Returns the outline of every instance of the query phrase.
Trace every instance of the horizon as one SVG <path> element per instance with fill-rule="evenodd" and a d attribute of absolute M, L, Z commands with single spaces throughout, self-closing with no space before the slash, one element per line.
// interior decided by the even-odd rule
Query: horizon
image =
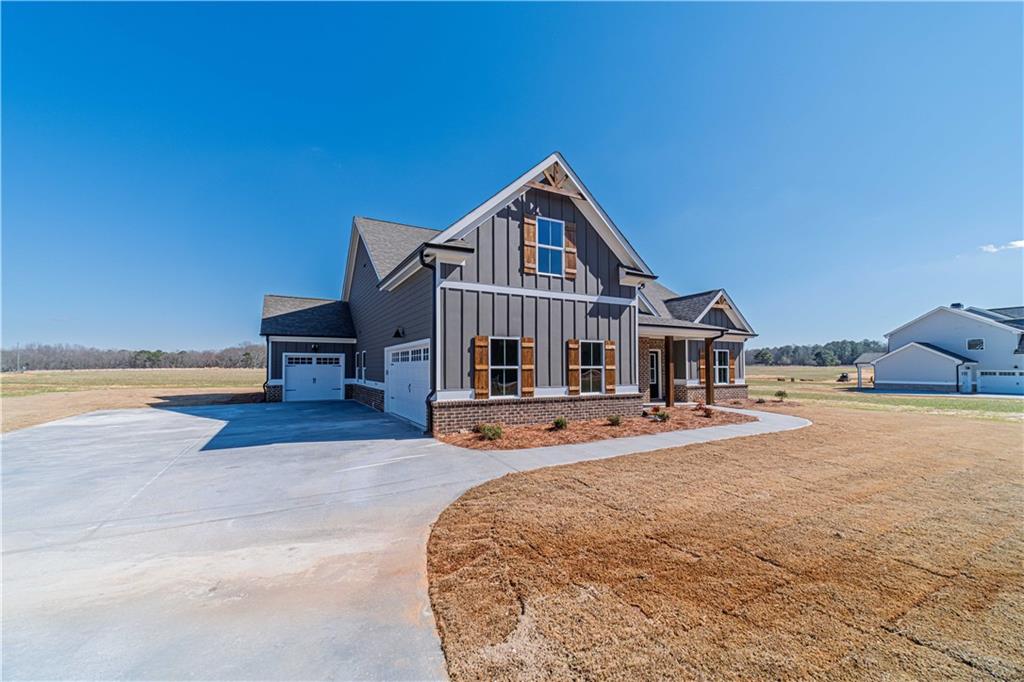
<path fill-rule="evenodd" d="M 724 286 L 759 334 L 750 348 L 884 338 L 885 333 L 940 305 L 1003 307 L 1024 303 L 1024 72 L 1023 5 L 663 5 L 7 4 L 2 6 L 3 194 L 3 346 L 62 343 L 97 348 L 199 350 L 259 342 L 260 304 L 265 293 L 328 298 L 340 296 L 351 217 L 362 214 L 441 230 L 557 148 L 665 285 L 683 294 Z M 512 41 L 494 41 L 495 26 L 523 27 Z M 591 40 L 615 31 L 615 43 Z M 551 66 L 550 45 L 562 47 Z"/>

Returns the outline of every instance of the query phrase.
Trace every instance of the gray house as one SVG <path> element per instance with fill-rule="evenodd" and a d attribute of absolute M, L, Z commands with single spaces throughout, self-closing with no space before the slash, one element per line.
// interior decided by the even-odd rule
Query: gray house
<path fill-rule="evenodd" d="M 575 419 L 638 413 L 644 404 L 746 397 L 742 346 L 755 332 L 722 288 L 683 296 L 657 283 L 654 274 L 559 153 L 552 154 L 443 231 L 360 217 L 353 219 L 341 299 L 331 300 L 266 295 L 261 332 L 268 343 L 267 400 L 353 399 L 441 433 L 471 427 L 482 422 L 524 423 L 546 421 L 560 415 Z"/>

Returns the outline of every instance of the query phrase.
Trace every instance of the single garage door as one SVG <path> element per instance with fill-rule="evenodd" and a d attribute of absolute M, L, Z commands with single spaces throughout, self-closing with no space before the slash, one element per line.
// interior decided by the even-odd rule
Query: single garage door
<path fill-rule="evenodd" d="M 426 426 L 426 400 L 430 391 L 430 361 L 429 342 L 425 342 L 388 348 L 385 353 L 388 361 L 386 379 L 386 411 L 405 418 L 417 424 Z"/>
<path fill-rule="evenodd" d="M 978 371 L 978 393 L 1015 394 L 1024 394 L 1024 372 L 1007 370 L 1003 371 Z"/>
<path fill-rule="evenodd" d="M 344 358 L 343 354 L 284 354 L 284 401 L 311 401 L 338 400 L 344 398 L 343 384 Z"/>

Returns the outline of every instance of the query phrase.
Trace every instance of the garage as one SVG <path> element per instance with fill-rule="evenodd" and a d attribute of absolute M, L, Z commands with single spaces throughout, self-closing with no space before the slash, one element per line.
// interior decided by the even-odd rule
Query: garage
<path fill-rule="evenodd" d="M 1001 370 L 997 371 L 985 370 L 978 372 L 977 386 L 979 393 L 1014 394 L 1024 394 L 1024 372 L 1013 370 Z"/>
<path fill-rule="evenodd" d="M 390 347 L 385 350 L 386 366 L 386 385 L 385 410 L 420 425 L 426 425 L 426 400 L 430 392 L 430 360 L 429 339 Z"/>
<path fill-rule="evenodd" d="M 319 401 L 343 399 L 344 354 L 296 353 L 285 353 L 284 358 L 284 401 Z"/>

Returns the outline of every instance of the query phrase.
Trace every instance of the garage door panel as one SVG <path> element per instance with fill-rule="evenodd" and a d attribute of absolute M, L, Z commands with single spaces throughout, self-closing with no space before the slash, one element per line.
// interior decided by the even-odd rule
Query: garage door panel
<path fill-rule="evenodd" d="M 284 400 L 291 401 L 337 400 L 344 398 L 343 385 L 343 373 L 344 361 L 343 356 L 311 354 L 286 355 L 284 363 Z"/>
<path fill-rule="evenodd" d="M 387 388 L 386 411 L 408 419 L 416 423 L 426 425 L 426 400 L 430 392 L 430 361 L 429 344 L 386 351 L 387 371 L 386 384 Z"/>
<path fill-rule="evenodd" d="M 978 373 L 978 391 L 982 393 L 1024 394 L 1024 373 L 1016 370 L 983 370 Z"/>

